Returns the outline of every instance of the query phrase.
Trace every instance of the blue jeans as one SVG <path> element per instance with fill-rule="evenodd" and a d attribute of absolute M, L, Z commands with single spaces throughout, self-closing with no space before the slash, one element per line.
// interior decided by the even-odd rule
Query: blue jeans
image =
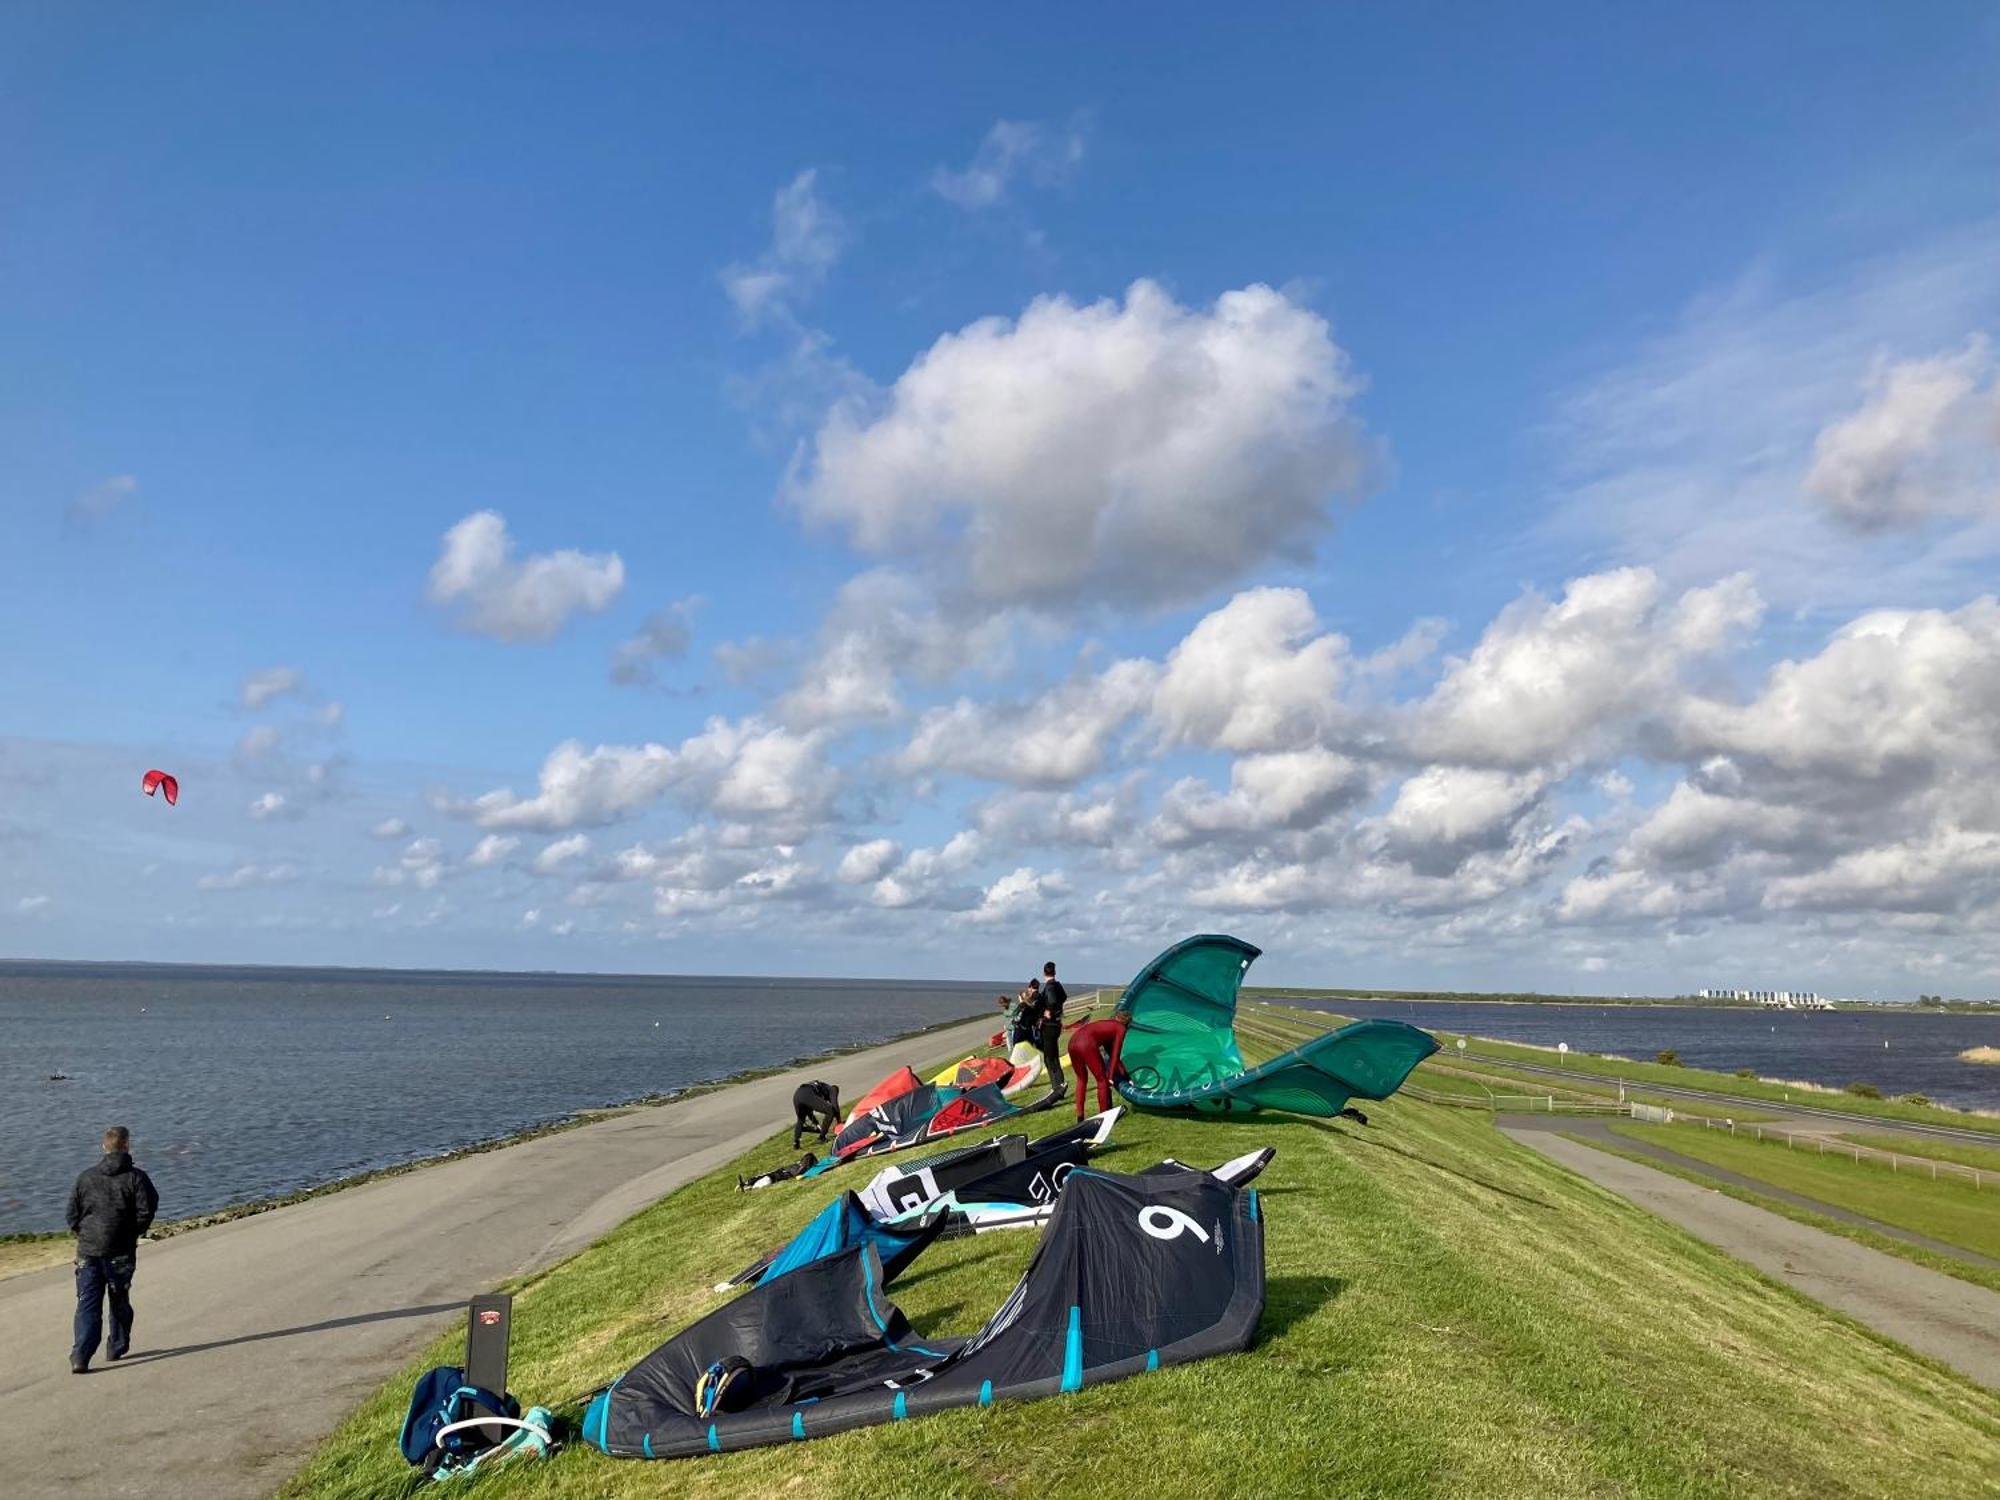
<path fill-rule="evenodd" d="M 136 1268 L 136 1254 L 114 1256 L 80 1256 L 75 1260 L 76 1306 L 71 1359 L 87 1363 L 97 1351 L 102 1333 L 102 1304 L 108 1295 L 112 1320 L 106 1351 L 112 1359 L 122 1358 L 129 1348 L 134 1314 L 129 1295 Z"/>

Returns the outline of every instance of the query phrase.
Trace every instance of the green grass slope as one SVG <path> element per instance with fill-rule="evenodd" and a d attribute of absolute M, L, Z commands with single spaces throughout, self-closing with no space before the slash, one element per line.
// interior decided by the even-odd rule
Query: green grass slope
<path fill-rule="evenodd" d="M 781 1447 L 693 1460 L 626 1462 L 575 1446 L 548 1464 L 476 1481 L 491 1496 L 1042 1496 L 1051 1492 L 1177 1496 L 1745 1496 L 1991 1495 L 2000 1476 L 2000 1404 L 1964 1381 L 1862 1331 L 1501 1137 L 1480 1114 L 1402 1100 L 1370 1106 L 1371 1128 L 1279 1117 L 1230 1122 L 1127 1116 L 1104 1167 L 1132 1171 L 1168 1155 L 1206 1165 L 1266 1143 L 1280 1152 L 1263 1181 L 1270 1295 L 1256 1345 L 1248 1352 L 1043 1401 L 969 1410 Z M 520 1285 L 515 1310 L 513 1388 L 526 1401 L 569 1406 L 721 1299 L 709 1287 L 805 1222 L 835 1187 L 859 1185 L 865 1168 L 797 1188 L 737 1195 L 731 1167 L 670 1196 L 579 1256 Z M 408 1390 L 419 1369 L 458 1356 L 455 1332 L 387 1384 L 340 1428 L 285 1493 L 329 1497 L 397 1496 L 416 1489 L 393 1444 Z M 938 1245 L 890 1292 L 920 1328 L 969 1333 L 1000 1302 L 1033 1251 L 1033 1236 L 1019 1233 Z M 785 1156 L 777 1137 L 748 1159 L 762 1164 Z"/>
<path fill-rule="evenodd" d="M 1619 1123 L 1609 1127 L 1614 1134 L 1651 1143 L 1845 1210 L 1991 1257 L 2000 1258 L 2000 1190 L 1976 1187 L 1968 1180 L 1947 1175 L 1934 1180 L 1917 1171 L 1892 1172 L 1889 1166 L 1832 1153 L 1818 1154 L 1808 1147 L 1790 1148 L 1782 1140 L 1765 1140 L 1692 1126 Z"/>
<path fill-rule="evenodd" d="M 1767 1104 L 1804 1106 L 1870 1116 L 1886 1121 L 1936 1125 L 1992 1133 L 2000 1145 L 2000 1117 L 1898 1099 L 1872 1099 L 1840 1090 L 1751 1079 L 1691 1067 L 1634 1061 L 1598 1054 L 1570 1053 L 1566 1069 L 1632 1084 L 1652 1084 L 1698 1089 Z M 1563 1067 L 1558 1054 L 1542 1048 L 1469 1036 L 1468 1053 L 1475 1064 L 1516 1062 L 1544 1068 Z M 1437 1032 L 1445 1049 L 1455 1052 L 1456 1033 Z M 1674 1099 L 1676 1106 L 1714 1113 L 1714 1109 Z M 1591 1079 L 1572 1076 L 1569 1086 L 1588 1087 Z M 1632 1098 L 1652 1097 L 1634 1092 Z"/>

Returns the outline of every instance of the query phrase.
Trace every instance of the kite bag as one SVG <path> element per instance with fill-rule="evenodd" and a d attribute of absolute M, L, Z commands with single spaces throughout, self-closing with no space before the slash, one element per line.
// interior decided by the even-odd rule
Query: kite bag
<path fill-rule="evenodd" d="M 471 1419 L 484 1416 L 490 1429 L 499 1413 L 508 1427 L 518 1427 L 519 1405 L 511 1395 L 490 1392 L 465 1383 L 463 1370 L 453 1365 L 431 1369 L 416 1384 L 398 1442 L 405 1460 L 430 1472 L 467 1463 L 493 1443 Z"/>

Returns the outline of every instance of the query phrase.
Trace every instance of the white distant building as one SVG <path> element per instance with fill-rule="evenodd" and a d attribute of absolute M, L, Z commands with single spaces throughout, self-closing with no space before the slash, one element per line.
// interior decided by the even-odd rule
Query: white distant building
<path fill-rule="evenodd" d="M 1753 1001 L 1767 1008 L 1815 1010 L 1829 1010 L 1833 1008 L 1832 1002 L 1815 992 L 1724 987 L 1714 987 L 1698 990 L 1697 998 L 1740 1001 Z"/>

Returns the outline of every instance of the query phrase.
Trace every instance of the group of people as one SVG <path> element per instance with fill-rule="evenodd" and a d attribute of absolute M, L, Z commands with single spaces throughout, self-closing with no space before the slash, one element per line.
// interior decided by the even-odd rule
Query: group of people
<path fill-rule="evenodd" d="M 1015 997 L 998 996 L 997 1004 L 1007 1011 L 1006 1042 L 1010 1048 L 1024 1042 L 1032 1042 L 1040 1052 L 1055 1102 L 1060 1102 L 1069 1092 L 1062 1065 L 1064 1010 L 1069 998 L 1051 960 Z M 1077 1118 L 1082 1120 L 1089 1091 L 1088 1081 L 1095 1079 L 1098 1111 L 1110 1109 L 1112 1084 L 1125 1076 L 1119 1059 L 1127 1024 L 1125 1018 L 1116 1015 L 1071 1026 L 1067 1052 L 1077 1082 L 1075 1108 Z"/>
<path fill-rule="evenodd" d="M 1033 1043 L 1040 1053 L 1051 1090 L 1058 1101 L 1068 1092 L 1061 1061 L 1061 1036 L 1069 994 L 1056 974 L 1056 964 L 1051 960 L 1043 965 L 1041 975 L 1031 977 L 1027 985 L 1011 998 L 1005 995 L 997 997 L 997 1005 L 1006 1012 L 1005 1043 L 1010 1049 L 1023 1042 Z"/>

